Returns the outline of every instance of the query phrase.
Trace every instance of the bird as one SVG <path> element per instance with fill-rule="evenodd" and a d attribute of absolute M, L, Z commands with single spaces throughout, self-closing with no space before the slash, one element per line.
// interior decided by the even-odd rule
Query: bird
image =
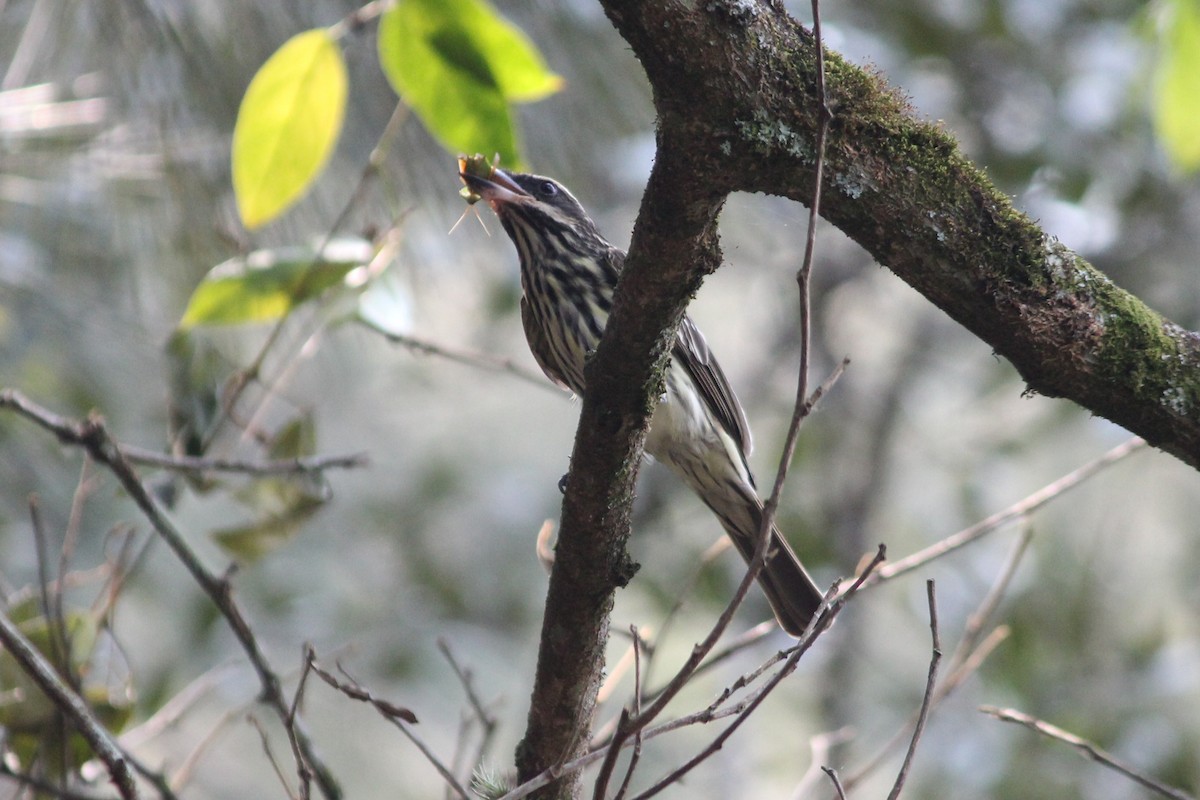
<path fill-rule="evenodd" d="M 460 159 L 460 172 L 467 201 L 486 200 L 517 250 L 522 291 L 520 305 L 522 324 L 534 359 L 551 381 L 580 396 L 585 392 L 584 365 L 602 337 L 626 254 L 604 238 L 582 205 L 562 183 L 545 176 L 503 170 L 480 159 L 486 168 L 479 169 Z M 759 543 L 763 509 L 748 462 L 753 443 L 746 414 L 699 328 L 685 315 L 677 332 L 665 378 L 665 390 L 653 415 L 643 449 L 682 479 L 712 511 L 743 558 L 750 564 Z M 777 527 L 771 527 L 766 560 L 757 580 L 780 626 L 792 637 L 800 637 L 823 602 L 823 595 Z"/>

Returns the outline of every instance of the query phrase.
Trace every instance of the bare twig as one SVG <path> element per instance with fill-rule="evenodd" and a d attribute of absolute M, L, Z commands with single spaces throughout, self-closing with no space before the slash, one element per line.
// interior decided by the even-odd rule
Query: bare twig
<path fill-rule="evenodd" d="M 752 646 L 767 637 L 775 634 L 778 630 L 778 623 L 773 619 L 768 619 L 748 629 L 735 637 L 725 646 L 719 649 L 715 649 L 703 663 L 697 667 L 693 674 L 698 675 L 714 667 L 740 652 Z M 662 691 L 661 687 L 647 692 L 646 697 L 650 699 L 656 698 Z"/>
<path fill-rule="evenodd" d="M 1000 574 L 978 607 L 967 619 L 960 641 L 951 657 L 947 677 L 939 688 L 938 700 L 951 692 L 966 676 L 966 671 L 961 669 L 971 658 L 983 633 L 987 623 L 1004 597 L 1032 539 L 1033 530 L 1027 521 L 1023 524 L 1021 535 L 1009 556 Z"/>
<path fill-rule="evenodd" d="M 932 639 L 932 651 L 925 691 L 917 720 L 906 756 L 887 800 L 897 800 L 902 792 L 917 747 L 924 730 L 933 699 L 938 669 L 942 656 L 935 592 L 935 581 L 927 580 L 927 590 L 930 624 Z"/>
<path fill-rule="evenodd" d="M 374 696 L 371 692 L 347 674 L 339 664 L 339 669 L 347 679 L 343 682 L 322 667 L 310 656 L 309 661 L 313 672 L 331 687 L 348 697 L 369 704 L 387 721 L 399 729 L 420 751 L 446 782 L 462 800 L 470 800 L 470 796 L 453 774 L 423 741 L 412 732 L 409 726 L 418 722 L 417 717 L 411 710 Z"/>
<path fill-rule="evenodd" d="M 608 670 L 603 682 L 597 694 L 597 705 L 601 704 L 607 701 L 618 688 L 625 675 L 633 668 L 639 664 L 638 660 L 643 649 L 653 650 L 652 639 L 652 630 L 648 627 L 638 630 L 639 640 L 631 640 L 629 646 L 612 667 Z M 598 730 L 593 735 L 593 741 L 599 738 L 600 734 Z"/>
<path fill-rule="evenodd" d="M 687 683 L 714 647 L 732 620 L 734 614 L 765 564 L 767 538 L 760 538 L 758 550 L 748 566 L 745 575 L 722 613 L 704 640 L 694 647 L 689 657 L 667 684 L 655 698 L 649 707 L 631 720 L 627 733 L 631 734 L 644 727 L 656 718 Z M 818 391 L 813 393 L 813 398 L 819 398 L 819 393 L 833 384 L 841 376 L 845 361 L 826 380 Z M 781 462 L 781 472 L 786 474 L 789 462 Z M 822 615 L 818 614 L 809 626 L 818 625 Z M 810 411 L 813 402 L 811 398 L 806 404 Z M 764 519 L 769 519 L 764 510 Z M 871 574 L 869 570 L 863 574 Z"/>
<path fill-rule="evenodd" d="M 7 616 L 0 612 L 0 640 L 25 672 L 39 687 L 80 733 L 97 756 L 104 762 L 113 783 L 124 800 L 136 800 L 140 795 L 132 773 L 129 759 L 94 716 L 84 701 L 60 678 L 55 669 L 34 647 Z"/>
<path fill-rule="evenodd" d="M 235 472 L 256 475 L 311 473 L 338 468 L 352 468 L 364 466 L 369 462 L 365 454 L 301 457 L 297 458 L 261 461 L 169 455 L 122 443 L 115 443 L 125 460 L 135 464 L 186 472 Z M 9 408 L 56 435 L 62 441 L 78 444 L 74 431 L 78 423 L 35 404 L 18 391 L 4 388 L 0 393 L 0 408 Z"/>
<path fill-rule="evenodd" d="M 311 658 L 312 649 L 311 645 L 306 645 L 300 674 L 289 711 L 285 726 L 290 731 L 294 729 L 301 704 L 302 704 L 312 663 Z M 289 733 L 288 739 L 298 768 L 300 800 L 309 800 L 311 793 L 311 785 L 312 775 L 306 764 L 298 742 L 297 738 Z"/>
<path fill-rule="evenodd" d="M 1030 715 L 1010 708 L 1001 708 L 986 705 L 981 707 L 980 711 L 1001 720 L 1022 725 L 1042 735 L 1065 743 L 1076 749 L 1083 757 L 1101 764 L 1160 795 L 1177 800 L 1196 800 L 1195 796 L 1150 777 L 1131 766 L 1122 762 L 1095 744 L 1076 735 Z"/>
<path fill-rule="evenodd" d="M 224 713 L 205 735 L 192 749 L 171 777 L 171 786 L 177 790 L 183 789 L 190 781 L 203 757 L 224 731 L 231 727 L 242 715 L 241 710 L 233 709 Z"/>
<path fill-rule="evenodd" d="M 155 711 L 153 715 L 138 725 L 125 731 L 120 735 L 119 740 L 123 747 L 133 750 L 148 742 L 175 724 L 192 707 L 216 687 L 236 669 L 234 664 L 226 663 L 209 670 L 198 676 Z"/>
<path fill-rule="evenodd" d="M 835 769 L 827 766 L 822 766 L 821 769 L 829 778 L 832 783 L 837 794 L 838 800 L 846 800 L 846 794 L 837 773 Z"/>
<path fill-rule="evenodd" d="M 641 635 L 636 627 L 630 626 L 634 641 L 634 668 L 635 682 L 633 701 L 635 714 L 639 714 L 641 710 L 643 690 L 642 682 L 641 649 Z M 623 782 L 619 788 L 615 800 L 622 800 L 625 796 L 641 754 L 643 739 L 643 730 L 635 731 L 633 749 Z"/>
<path fill-rule="evenodd" d="M 1019 539 L 1000 574 L 976 610 L 969 616 L 962 636 L 951 657 L 945 678 L 936 687 L 931 707 L 936 707 L 978 670 L 986 659 L 1009 634 L 1008 626 L 998 626 L 980 641 L 986 623 L 1003 597 L 1027 549 L 1032 536 L 1032 528 L 1025 526 Z M 903 742 L 910 728 L 916 725 L 918 712 L 866 761 L 849 774 L 844 783 L 848 789 L 852 789 L 883 764 L 892 751 Z"/>
<path fill-rule="evenodd" d="M 468 775 L 473 774 L 480 764 L 490 748 L 498 723 L 497 719 L 485 706 L 475 689 L 473 678 L 469 670 L 463 668 L 451 650 L 447 641 L 439 636 L 437 646 L 450 665 L 463 688 L 474 714 L 479 721 L 482 729 L 480 741 L 470 765 Z"/>
<path fill-rule="evenodd" d="M 636 626 L 629 626 L 632 637 L 632 661 L 634 666 L 635 684 L 632 702 L 632 709 L 622 708 L 612 739 L 594 785 L 593 800 L 602 800 L 606 797 L 608 784 L 615 767 L 623 741 L 627 738 L 631 719 L 635 719 L 640 715 L 642 690 L 641 683 L 640 637 Z M 640 754 L 641 738 L 641 728 L 633 731 L 635 738 L 634 753 L 617 794 L 618 798 L 623 797 Z"/>
<path fill-rule="evenodd" d="M 760 536 L 764 548 L 778 508 L 783 487 L 795 450 L 800 425 L 811 412 L 825 388 L 810 398 L 808 390 L 811 343 L 811 322 L 810 279 L 815 251 L 826 151 L 826 138 L 832 116 L 827 101 L 819 0 L 812 0 L 813 30 L 817 85 L 815 100 L 818 123 L 815 147 L 816 155 L 814 169 L 813 189 L 810 203 L 804 256 L 796 277 L 799 295 L 801 348 L 794 407 L 771 493 L 764 505 Z M 831 386 L 848 364 L 848 359 L 844 359 L 841 365 L 826 383 Z"/>
<path fill-rule="evenodd" d="M 28 499 L 39 578 L 39 592 L 43 613 L 49 634 L 49 659 L 75 692 L 79 690 L 78 682 L 70 667 L 70 647 L 64 619 L 61 614 L 61 584 L 56 581 L 52 590 L 49 568 L 49 558 L 47 538 L 38 496 L 32 493 Z"/>
<path fill-rule="evenodd" d="M 246 719 L 259 735 L 261 747 L 266 758 L 272 767 L 280 783 L 290 800 L 296 800 L 297 796 L 288 784 L 287 779 L 277 760 L 271 747 L 269 739 L 265 730 L 260 722 L 253 714 L 248 714 Z"/>
<path fill-rule="evenodd" d="M 885 565 L 876 573 L 872 584 L 886 581 L 918 568 L 959 548 L 1015 520 L 1028 515 L 1046 503 L 1083 482 L 1098 472 L 1144 447 L 1147 443 L 1139 437 L 1133 437 L 1101 456 L 1049 484 L 1009 507 L 926 548 L 898 561 Z"/>
<path fill-rule="evenodd" d="M 830 777 L 830 768 L 826 765 L 830 758 L 833 747 L 850 740 L 854 734 L 853 728 L 846 726 L 835 731 L 824 732 L 812 736 L 809 741 L 810 753 L 810 762 L 809 767 L 793 789 L 790 796 L 792 800 L 804 800 L 815 795 L 818 785 L 826 778 Z"/>
<path fill-rule="evenodd" d="M 217 576 L 206 568 L 145 487 L 117 441 L 112 438 L 99 415 L 93 415 L 83 422 L 71 421 L 40 408 L 13 390 L 0 390 L 0 408 L 11 408 L 55 434 L 62 442 L 82 447 L 92 459 L 108 467 L 162 539 L 169 547 L 226 620 L 258 676 L 262 689 L 262 699 L 280 718 L 313 772 L 324 795 L 330 799 L 342 796 L 337 782 L 319 758 L 311 741 L 299 720 L 289 720 L 289 706 L 282 692 L 278 676 L 271 668 L 255 636 L 238 606 L 233 600 L 231 587 L 227 579 Z"/>
<path fill-rule="evenodd" d="M 465 365 L 490 371 L 507 373 L 542 389 L 561 394 L 563 390 L 546 380 L 542 374 L 518 364 L 515 360 L 482 352 L 440 344 L 414 336 L 399 334 L 370 326 L 391 342 L 402 346 L 415 353 L 434 356 Z"/>
<path fill-rule="evenodd" d="M 261 461 L 176 455 L 169 455 L 128 445 L 122 445 L 122 450 L 126 458 L 133 463 L 183 472 L 232 472 L 253 475 L 301 474 L 317 473 L 332 469 L 346 469 L 366 466 L 369 462 L 367 455 L 363 453 L 327 456 L 313 456 Z"/>

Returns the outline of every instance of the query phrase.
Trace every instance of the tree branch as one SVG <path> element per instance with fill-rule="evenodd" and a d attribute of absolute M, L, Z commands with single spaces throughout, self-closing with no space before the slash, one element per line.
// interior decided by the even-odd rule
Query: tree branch
<path fill-rule="evenodd" d="M 817 135 L 821 114 L 815 101 L 818 70 L 812 36 L 775 3 L 724 0 L 695 4 L 657 0 L 601 0 L 608 16 L 642 63 L 651 85 L 657 114 L 656 156 L 604 337 L 586 367 L 586 384 L 543 623 L 537 672 L 526 734 L 516 754 L 520 781 L 546 774 L 583 753 L 600 680 L 614 591 L 628 582 L 636 570 L 625 550 L 635 483 L 647 426 L 659 396 L 670 343 L 688 300 L 721 259 L 715 219 L 731 191 L 761 191 L 808 203 L 813 194 Z M 1036 227 L 963 156 L 948 133 L 920 120 L 880 79 L 825 51 L 827 104 L 836 112 L 828 132 L 821 213 L 895 273 L 1012 362 L 1034 392 L 1067 398 L 1135 432 L 1192 465 L 1200 465 L 1200 335 L 1170 324 Z M 575 797 L 580 778 L 571 775 L 552 781 L 539 797 Z"/>
<path fill-rule="evenodd" d="M 1126 428 L 1196 468 L 1200 466 L 1200 335 L 1166 320 L 1031 222 L 961 154 L 953 137 L 936 125 L 920 120 L 883 80 L 825 51 L 825 75 L 829 106 L 835 111 L 828 138 L 821 213 L 882 263 L 1012 363 L 1034 393 L 1066 398 Z M 608 13 L 647 71 L 659 117 L 659 159 L 668 142 L 687 149 L 698 170 L 675 184 L 675 194 L 686 196 L 697 182 L 712 190 L 765 192 L 807 203 L 812 194 L 819 115 L 813 110 L 818 72 L 810 33 L 771 3 L 710 2 L 691 9 L 684 3 L 603 0 Z"/>
<path fill-rule="evenodd" d="M 980 711 L 1003 721 L 1016 723 L 1029 728 L 1044 736 L 1061 741 L 1073 747 L 1084 757 L 1110 768 L 1122 775 L 1162 796 L 1176 800 L 1195 800 L 1194 796 L 1146 775 L 1135 768 L 1121 761 L 1093 743 L 1065 730 L 1032 716 L 1016 710 L 985 705 L 980 707 Z"/>

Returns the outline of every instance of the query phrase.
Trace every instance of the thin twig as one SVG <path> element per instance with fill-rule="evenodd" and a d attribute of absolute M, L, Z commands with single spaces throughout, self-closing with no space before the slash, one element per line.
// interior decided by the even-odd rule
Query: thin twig
<path fill-rule="evenodd" d="M 638 632 L 642 638 L 640 642 L 632 641 L 613 666 L 609 668 L 597 695 L 596 705 L 604 704 L 618 688 L 626 673 L 635 666 L 636 660 L 641 649 L 640 644 L 650 647 L 651 628 L 648 626 Z M 594 741 L 602 734 L 598 731 L 592 734 Z"/>
<path fill-rule="evenodd" d="M 810 753 L 810 762 L 809 767 L 793 789 L 790 796 L 794 800 L 804 800 L 815 795 L 818 785 L 829 776 L 830 769 L 827 765 L 834 747 L 853 739 L 854 729 L 848 725 L 837 730 L 821 733 L 811 736 L 809 741 Z"/>
<path fill-rule="evenodd" d="M 642 684 L 641 649 L 641 636 L 636 626 L 631 626 L 634 643 L 634 681 L 633 712 L 638 715 L 641 710 L 643 689 Z M 643 739 L 643 730 L 635 731 L 633 748 L 623 781 L 617 792 L 615 800 L 622 800 L 626 794 L 641 755 Z"/>
<path fill-rule="evenodd" d="M 437 642 L 438 648 L 450 665 L 463 688 L 469 703 L 482 728 L 481 738 L 474 757 L 467 772 L 468 776 L 474 773 L 483 760 L 489 750 L 498 725 L 496 717 L 488 710 L 475 690 L 473 678 L 469 670 L 463 669 L 444 638 L 439 637 Z"/>
<path fill-rule="evenodd" d="M 846 794 L 835 769 L 827 766 L 822 766 L 821 770 L 828 776 L 834 787 L 839 800 L 846 800 Z"/>
<path fill-rule="evenodd" d="M 643 640 L 647 646 L 643 658 L 643 685 L 647 684 L 657 662 L 656 658 L 657 648 L 652 646 L 652 641 L 666 641 L 675 622 L 687 599 L 694 591 L 705 571 L 719 556 L 732 547 L 732 543 L 728 536 L 721 534 L 704 550 L 688 578 L 680 587 L 672 604 L 665 614 L 652 640 L 648 628 L 642 628 Z M 644 694 L 643 700 L 652 699 L 660 693 L 660 689 Z M 779 628 L 772 618 L 768 630 L 773 633 Z M 598 731 L 593 735 L 593 739 L 606 735 Z M 698 669 L 705 669 L 702 664 Z"/>
<path fill-rule="evenodd" d="M 747 568 L 746 572 L 726 607 L 704 640 L 693 648 L 688 658 L 647 709 L 632 719 L 627 734 L 631 734 L 644 727 L 661 713 L 667 705 L 684 687 L 712 650 L 732 620 L 734 614 L 765 564 L 767 538 L 760 538 L 758 549 Z M 843 362 L 812 396 L 816 398 L 840 377 L 846 362 Z M 822 615 L 817 614 L 810 624 L 810 630 L 817 624 Z M 781 463 L 781 470 L 786 474 L 787 464 Z M 810 399 L 806 404 L 810 409 L 814 400 Z"/>
<path fill-rule="evenodd" d="M 364 322 L 391 342 L 402 346 L 416 353 L 434 356 L 465 365 L 491 371 L 507 373 L 538 387 L 559 394 L 563 393 L 561 389 L 548 381 L 540 373 L 522 366 L 512 359 L 472 350 L 445 345 L 409 335 L 399 334 L 382 329 Z"/>
<path fill-rule="evenodd" d="M 1001 708 L 986 705 L 980 707 L 980 711 L 1003 721 L 1017 723 L 1033 730 L 1042 735 L 1062 742 L 1076 749 L 1083 757 L 1101 764 L 1145 787 L 1163 796 L 1177 800 L 1196 800 L 1195 796 L 1150 777 L 1131 766 L 1124 763 L 1095 744 L 1076 735 L 1030 715 L 1010 708 Z"/>
<path fill-rule="evenodd" d="M 91 458 L 84 458 L 80 468 L 80 475 L 72 498 L 70 511 L 60 552 L 56 578 L 60 580 L 66 575 L 81 532 L 84 507 L 95 486 L 96 480 L 91 474 L 93 466 Z M 55 596 L 55 617 L 59 624 L 65 624 L 66 615 L 63 608 L 64 594 L 60 589 Z M 70 658 L 70 641 L 67 639 L 67 657 Z"/>
<path fill-rule="evenodd" d="M 274 771 L 284 790 L 290 800 L 297 800 L 297 795 L 292 791 L 271 747 L 269 739 L 265 730 L 259 720 L 252 714 L 247 714 L 246 719 L 259 735 L 261 747 L 268 762 Z"/>
<path fill-rule="evenodd" d="M 293 728 L 296 723 L 300 707 L 303 701 L 308 677 L 311 672 L 311 661 L 312 645 L 306 645 L 301 671 L 289 710 L 285 726 L 289 729 Z M 289 741 L 298 770 L 300 800 L 309 800 L 311 793 L 311 785 L 312 775 L 306 764 L 298 742 L 294 736 L 289 736 Z"/>
<path fill-rule="evenodd" d="M 1147 443 L 1139 437 L 1132 437 L 1101 456 L 1056 480 L 1009 507 L 930 546 L 898 561 L 883 566 L 875 575 L 872 584 L 886 581 L 918 568 L 936 559 L 944 556 L 1017 519 L 1027 516 L 1051 500 L 1083 482 L 1100 471 L 1144 447 Z"/>
<path fill-rule="evenodd" d="M 801 658 L 828 627 L 845 606 L 844 602 L 855 595 L 875 568 L 884 561 L 887 549 L 881 544 L 874 559 L 845 594 L 831 601 L 827 599 L 802 638 L 790 652 L 789 658 L 770 680 L 753 695 L 739 712 L 731 724 L 720 733 L 706 748 L 645 791 L 636 796 L 633 800 L 647 800 L 678 781 L 685 775 L 713 754 L 720 750 L 728 739 L 756 710 L 782 681 L 795 670 Z M 830 596 L 835 593 L 831 589 Z"/>
<path fill-rule="evenodd" d="M 898 800 L 902 791 L 920 739 L 924 731 L 934 694 L 937 678 L 937 674 L 942 655 L 934 580 L 927 580 L 927 592 L 932 643 L 932 651 L 929 666 L 926 687 L 914 731 L 902 765 L 887 800 Z"/>
<path fill-rule="evenodd" d="M 947 678 L 939 689 L 939 699 L 958 686 L 953 681 L 961 682 L 960 669 L 971 658 L 982 635 L 986 625 L 1005 596 L 1018 567 L 1022 561 L 1032 540 L 1033 530 L 1026 520 L 1022 527 L 1021 535 L 1011 552 L 997 579 L 977 608 L 968 616 L 961 639 L 950 659 Z"/>
<path fill-rule="evenodd" d="M 184 472 L 232 472 L 253 475 L 298 474 L 317 473 L 332 469 L 348 469 L 366 466 L 370 461 L 365 453 L 327 456 L 313 456 L 274 460 L 258 461 L 216 457 L 212 458 L 165 454 L 128 445 L 122 445 L 123 454 L 132 463 Z"/>
<path fill-rule="evenodd" d="M 227 662 L 202 673 L 167 701 L 142 723 L 125 731 L 118 738 L 124 748 L 135 750 L 177 723 L 182 716 L 237 669 L 236 665 Z"/>
<path fill-rule="evenodd" d="M 22 669 L 42 690 L 58 710 L 66 716 L 80 733 L 97 756 L 104 762 L 113 783 L 124 800 L 136 800 L 140 795 L 130 767 L 130 760 L 100 723 L 95 718 L 85 702 L 60 678 L 55 669 L 37 650 L 5 614 L 0 613 L 0 640 Z"/>
<path fill-rule="evenodd" d="M 256 475 L 311 473 L 338 468 L 352 468 L 366 466 L 369 460 L 365 454 L 303 457 L 262 461 L 170 455 L 126 444 L 120 443 L 118 447 L 123 457 L 131 463 L 185 472 L 235 472 Z M 78 444 L 73 430 L 79 425 L 75 421 L 56 414 L 34 403 L 17 390 L 4 389 L 0 391 L 0 408 L 9 408 L 56 435 L 62 441 Z"/>
<path fill-rule="evenodd" d="M 636 764 L 636 760 L 640 754 L 641 728 L 634 730 L 630 728 L 631 721 L 641 715 L 641 685 L 640 636 L 636 627 L 631 625 L 632 645 L 632 659 L 635 675 L 635 684 L 631 709 L 622 707 L 613 736 L 595 782 L 593 793 L 593 800 L 602 800 L 606 797 L 608 784 L 614 769 L 623 743 L 631 731 L 635 737 L 634 753 L 616 797 L 620 798 L 624 795 Z"/>
<path fill-rule="evenodd" d="M 814 48 L 816 57 L 817 84 L 815 101 L 818 121 L 812 198 L 810 202 L 804 255 L 796 277 L 799 292 L 801 348 L 794 407 L 771 493 L 764 505 L 760 531 L 760 548 L 765 548 L 779 505 L 783 488 L 796 446 L 801 423 L 811 412 L 819 398 L 819 393 L 810 399 L 808 390 L 811 343 L 811 321 L 810 280 L 814 257 L 825 161 L 826 141 L 831 115 L 826 96 L 819 0 L 812 0 Z M 845 358 L 835 375 L 839 376 L 849 362 Z M 826 382 L 832 386 L 833 378 Z"/>
<path fill-rule="evenodd" d="M 70 647 L 64 619 L 61 615 L 61 604 L 59 600 L 62 594 L 61 584 L 57 581 L 52 591 L 51 584 L 47 535 L 41 513 L 40 500 L 36 494 L 30 494 L 28 501 L 39 579 L 39 593 L 43 614 L 49 634 L 49 658 L 59 673 L 70 685 L 73 691 L 79 691 L 78 681 L 70 667 Z"/>
<path fill-rule="evenodd" d="M 759 642 L 766 637 L 774 635 L 778 630 L 778 623 L 773 619 L 768 619 L 748 629 L 737 636 L 721 649 L 715 649 L 703 663 L 694 670 L 694 675 L 698 675 L 713 668 L 733 656 Z M 655 699 L 662 691 L 661 687 L 647 693 L 647 699 Z"/>
<path fill-rule="evenodd" d="M 423 741 L 412 732 L 409 726 L 417 723 L 417 716 L 410 710 L 374 696 L 371 692 L 347 674 L 345 670 L 339 666 L 346 680 L 340 680 L 318 664 L 315 660 L 310 658 L 311 670 L 331 687 L 348 697 L 369 704 L 387 721 L 395 726 L 415 745 L 451 788 L 464 800 L 470 800 L 470 796 L 452 773 Z"/>
<path fill-rule="evenodd" d="M 192 779 L 202 759 L 213 745 L 217 742 L 222 733 L 229 728 L 243 716 L 241 709 L 232 709 L 225 712 L 221 717 L 197 743 L 187 755 L 171 777 L 171 786 L 178 790 L 183 790 Z"/>
<path fill-rule="evenodd" d="M 439 650 L 447 660 L 463 688 L 470 704 L 474 712 L 486 729 L 494 728 L 496 724 L 496 719 L 485 707 L 481 699 L 475 691 L 472 674 L 461 666 L 451 650 L 447 641 L 440 636 L 437 641 L 437 646 Z"/>

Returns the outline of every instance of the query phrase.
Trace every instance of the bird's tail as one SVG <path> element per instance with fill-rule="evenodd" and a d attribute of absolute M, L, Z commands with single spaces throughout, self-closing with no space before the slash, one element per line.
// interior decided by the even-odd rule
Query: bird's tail
<path fill-rule="evenodd" d="M 823 593 L 809 575 L 778 529 L 772 524 L 766 560 L 758 581 L 781 627 L 793 637 L 801 636 L 823 600 Z M 743 502 L 737 510 L 717 508 L 713 503 L 707 503 L 717 515 L 730 538 L 748 564 L 754 558 L 758 542 L 763 510 L 762 502 L 751 489 L 738 487 Z"/>

